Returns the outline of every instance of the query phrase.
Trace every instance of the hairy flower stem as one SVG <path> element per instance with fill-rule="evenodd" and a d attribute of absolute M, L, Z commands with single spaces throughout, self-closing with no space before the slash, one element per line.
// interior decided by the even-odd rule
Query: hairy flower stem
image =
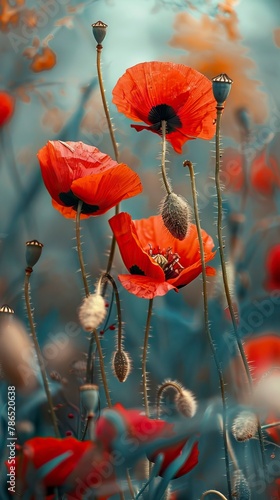
<path fill-rule="evenodd" d="M 103 355 L 100 341 L 98 333 L 95 328 L 91 333 L 90 341 L 89 345 L 87 362 L 86 383 L 91 383 L 91 368 L 93 352 L 93 346 L 95 341 L 99 357 L 99 362 L 102 380 L 107 402 L 108 406 L 110 407 L 112 406 L 107 380 L 104 363 Z M 86 297 L 88 297 L 90 293 L 86 275 L 81 245 L 80 230 L 80 216 L 83 202 L 79 200 L 76 217 L 76 231 L 77 249 L 79 261 L 84 287 Z"/>
<path fill-rule="evenodd" d="M 146 416 L 149 416 L 148 390 L 147 383 L 147 376 L 146 367 L 148 348 L 148 343 L 150 327 L 152 312 L 153 303 L 153 299 L 149 299 L 149 306 L 147 316 L 145 332 L 144 339 L 143 353 L 142 362 L 142 372 L 143 392 L 144 400 L 145 412 Z"/>
<path fill-rule="evenodd" d="M 222 218 L 223 214 L 222 207 L 222 200 L 220 180 L 220 138 L 221 118 L 224 107 L 223 105 L 217 105 L 216 110 L 217 108 L 216 132 L 215 141 L 216 159 L 215 164 L 215 179 L 217 198 L 218 209 L 217 232 L 218 236 L 220 260 L 221 264 L 224 287 L 227 302 L 233 327 L 235 337 L 245 370 L 249 386 L 250 392 L 252 395 L 253 383 L 249 367 L 241 339 L 239 335 L 237 323 L 233 306 L 230 293 L 228 281 L 224 251 L 224 245 L 222 233 Z M 265 457 L 264 441 L 260 422 L 258 417 L 258 434 L 264 474 L 266 480 L 267 478 L 267 469 Z"/>
<path fill-rule="evenodd" d="M 169 181 L 168 180 L 166 172 L 166 122 L 164 119 L 161 123 L 162 146 L 161 157 L 161 170 L 163 182 L 168 195 L 170 195 L 172 191 L 172 188 Z"/>
<path fill-rule="evenodd" d="M 217 355 L 216 350 L 211 333 L 209 323 L 209 318 L 207 294 L 207 284 L 206 267 L 204 253 L 203 241 L 200 223 L 195 178 L 193 166 L 191 162 L 186 162 L 186 165 L 189 167 L 194 208 L 195 220 L 197 229 L 200 251 L 202 270 L 203 291 L 204 313 L 204 317 L 205 329 L 207 336 L 217 370 L 219 379 L 222 402 L 223 407 L 222 418 L 223 421 L 222 430 L 225 454 L 225 460 L 229 500 L 232 500 L 230 472 L 227 435 L 227 413 L 226 404 L 225 387 L 222 370 Z"/>
<path fill-rule="evenodd" d="M 105 92 L 102 75 L 101 66 L 101 61 L 102 45 L 98 44 L 96 48 L 97 52 L 97 61 L 96 59 L 98 78 L 99 86 L 101 94 L 102 102 L 107 122 L 110 136 L 114 152 L 115 159 L 119 164 L 119 152 L 117 143 L 115 137 L 111 119 L 110 116 L 109 110 L 106 99 Z M 110 251 L 106 269 L 106 273 L 110 274 L 113 262 L 115 252 L 116 244 L 116 240 L 113 234 L 112 238 Z M 120 204 L 117 204 L 115 208 L 115 215 L 119 214 L 120 208 Z M 103 296 L 106 291 L 106 281 L 104 285 Z"/>
<path fill-rule="evenodd" d="M 109 281 L 113 288 L 114 293 L 115 297 L 117 311 L 118 325 L 118 334 L 117 347 L 120 352 L 122 349 L 122 315 L 121 310 L 120 299 L 118 289 L 115 281 L 111 275 L 107 272 L 106 272 L 101 275 L 97 287 L 98 293 L 102 293 L 101 292 L 102 283 L 104 283 Z"/>
<path fill-rule="evenodd" d="M 156 403 L 156 414 L 158 419 L 160 416 L 160 405 L 161 397 L 163 393 L 166 389 L 171 388 L 175 389 L 178 393 L 182 394 L 182 387 L 177 383 L 173 381 L 170 381 L 163 383 L 159 388 L 157 392 Z"/>
<path fill-rule="evenodd" d="M 27 311 L 30 328 L 31 333 L 37 357 L 39 365 L 45 391 L 48 403 L 49 411 L 56 438 L 60 438 L 60 435 L 57 422 L 50 390 L 46 371 L 44 363 L 44 359 L 40 348 L 35 329 L 30 302 L 30 276 L 33 268 L 27 267 L 25 271 L 25 281 L 24 286 L 25 300 Z"/>
<path fill-rule="evenodd" d="M 200 499 L 201 500 L 202 500 L 209 494 L 214 494 L 218 496 L 220 498 L 224 500 L 227 500 L 227 498 L 220 492 L 216 490 L 207 490 L 207 491 L 203 493 Z"/>

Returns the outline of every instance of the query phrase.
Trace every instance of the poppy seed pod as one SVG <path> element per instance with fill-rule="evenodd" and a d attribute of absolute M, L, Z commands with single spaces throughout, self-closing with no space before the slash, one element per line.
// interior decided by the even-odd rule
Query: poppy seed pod
<path fill-rule="evenodd" d="M 161 214 L 164 224 L 168 230 L 175 238 L 179 240 L 183 240 L 186 236 L 188 231 L 190 219 L 190 208 L 186 200 L 182 197 L 173 193 L 168 194 L 164 200 L 161 207 Z"/>
<path fill-rule="evenodd" d="M 101 44 L 104 39 L 106 35 L 106 30 L 108 26 L 104 23 L 101 21 L 97 21 L 96 23 L 92 24 L 92 29 L 93 35 L 95 39 L 98 44 Z"/>
<path fill-rule="evenodd" d="M 80 385 L 79 391 L 80 389 L 80 399 L 81 405 L 86 411 L 87 418 L 88 417 L 92 417 L 95 415 L 97 407 L 98 407 L 99 399 L 99 393 L 98 386 L 93 384 L 85 384 L 81 386 Z"/>
<path fill-rule="evenodd" d="M 9 305 L 5 304 L 0 308 L 0 314 L 14 314 L 14 311 Z"/>
<path fill-rule="evenodd" d="M 212 79 L 212 84 L 213 94 L 217 102 L 218 106 L 223 105 L 229 94 L 233 80 L 229 78 L 227 74 L 223 73 L 222 73 Z"/>
<path fill-rule="evenodd" d="M 38 261 L 40 257 L 42 252 L 43 244 L 36 240 L 34 240 L 26 242 L 26 262 L 28 267 L 33 268 L 33 267 Z"/>

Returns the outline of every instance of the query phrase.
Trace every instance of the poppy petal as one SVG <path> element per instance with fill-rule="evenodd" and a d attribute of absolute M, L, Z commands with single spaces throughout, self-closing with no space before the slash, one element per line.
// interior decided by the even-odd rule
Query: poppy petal
<path fill-rule="evenodd" d="M 136 276 L 137 275 L 147 276 L 161 282 L 165 281 L 164 273 L 160 266 L 155 262 L 153 260 L 143 248 L 139 240 L 137 229 L 134 222 L 128 213 L 123 212 L 109 219 L 109 223 L 117 241 L 123 261 L 126 267 L 131 274 Z M 153 239 L 149 241 L 152 243 Z"/>
<path fill-rule="evenodd" d="M 121 274 L 123 275 L 118 275 L 118 278 L 124 288 L 129 292 L 141 298 L 151 299 L 157 296 L 161 296 L 165 295 L 168 291 L 173 290 L 177 291 L 176 287 L 167 281 L 157 281 L 150 277 L 144 276 Z"/>

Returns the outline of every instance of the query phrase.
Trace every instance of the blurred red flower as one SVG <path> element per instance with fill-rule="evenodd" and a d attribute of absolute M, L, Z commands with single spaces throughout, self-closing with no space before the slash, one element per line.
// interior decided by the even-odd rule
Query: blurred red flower
<path fill-rule="evenodd" d="M 125 74 L 119 79 L 113 90 L 113 102 L 119 111 L 132 120 L 145 122 L 148 126 L 138 125 L 130 125 L 138 131 L 146 129 L 161 135 L 161 123 L 164 119 L 167 123 L 167 139 L 171 144 L 176 152 L 182 153 L 182 146 L 186 141 L 197 138 L 210 140 L 215 135 L 216 102 L 213 96 L 211 81 L 199 72 L 185 65 L 166 62 L 151 61 L 138 64 L 126 70 Z"/>
<path fill-rule="evenodd" d="M 160 437 L 169 436 L 173 435 L 173 424 L 160 419 L 152 419 L 148 417 L 141 411 L 133 409 L 125 409 L 121 404 L 116 404 L 112 409 L 118 413 L 122 417 L 127 433 L 127 441 L 131 446 L 131 442 L 136 447 L 146 442 L 150 443 L 154 440 Z M 101 417 L 97 422 L 95 430 L 95 435 L 100 440 L 106 451 L 112 452 L 112 443 L 117 436 L 116 429 L 106 417 L 106 410 L 103 414 L 105 418 Z M 163 475 L 166 469 L 181 453 L 187 441 L 186 439 L 176 444 L 158 449 L 153 455 L 148 457 L 153 462 L 160 453 L 164 453 L 164 459 L 158 475 Z M 175 478 L 180 477 L 188 472 L 197 465 L 199 453 L 197 441 L 193 446 L 190 454 L 186 461 L 176 474 Z M 124 434 L 121 439 L 124 439 Z"/>
<path fill-rule="evenodd" d="M 123 261 L 130 274 L 120 274 L 118 278 L 126 290 L 139 297 L 150 299 L 156 296 L 164 295 L 171 289 L 177 290 L 191 282 L 200 274 L 202 270 L 198 239 L 196 226 L 192 223 L 186 236 L 182 241 L 175 239 L 165 227 L 160 215 L 133 221 L 128 213 L 123 212 L 108 220 L 117 241 Z M 213 240 L 206 232 L 202 231 L 205 255 L 205 262 L 213 259 L 215 254 L 212 250 L 214 246 Z M 214 275 L 216 270 L 207 266 L 207 275 Z"/>
<path fill-rule="evenodd" d="M 81 218 L 85 218 L 103 214 L 123 200 L 136 195 L 143 191 L 139 176 L 126 165 L 115 161 L 95 147 L 79 142 L 50 141 L 37 153 L 44 183 L 52 198 L 53 206 L 67 218 L 75 218 L 79 200 L 83 200 Z"/>
<path fill-rule="evenodd" d="M 96 488 L 97 495 L 104 488 L 109 485 L 110 490 L 119 491 L 113 474 L 107 474 L 106 479 L 102 473 L 102 468 L 109 460 L 109 454 L 104 451 L 101 454 L 96 445 L 91 441 L 79 441 L 72 437 L 61 439 L 50 437 L 35 437 L 25 442 L 21 450 L 20 454 L 16 459 L 15 468 L 18 488 L 23 492 L 30 488 L 44 488 L 46 497 L 53 498 L 53 489 L 59 487 L 64 487 L 67 492 L 66 498 L 77 499 L 82 499 L 86 490 L 92 488 Z M 107 498 L 113 493 L 111 491 L 109 496 L 103 496 L 103 493 L 96 497 L 100 500 Z M 11 472 L 11 464 L 7 467 Z"/>
<path fill-rule="evenodd" d="M 270 334 L 265 334 L 257 337 L 246 339 L 244 341 L 244 348 L 248 362 L 250 366 L 250 370 L 254 379 L 254 380 L 258 380 L 263 374 L 274 367 L 280 366 L 280 336 L 272 333 Z"/>
<path fill-rule="evenodd" d="M 4 91 L 0 91 L 0 127 L 4 126 L 9 120 L 11 117 L 14 111 L 14 100 L 11 96 L 11 95 Z"/>
<path fill-rule="evenodd" d="M 271 290 L 280 290 L 280 243 L 270 248 L 267 254 L 266 261 L 267 278 L 265 285 L 266 289 Z"/>

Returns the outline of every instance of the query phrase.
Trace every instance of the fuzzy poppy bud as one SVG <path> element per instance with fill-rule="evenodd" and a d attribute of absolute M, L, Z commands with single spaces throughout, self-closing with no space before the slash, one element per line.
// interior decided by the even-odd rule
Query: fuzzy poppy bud
<path fill-rule="evenodd" d="M 5 304 L 0 308 L 0 313 L 3 314 L 14 314 L 14 311 L 9 305 Z"/>
<path fill-rule="evenodd" d="M 175 397 L 175 403 L 178 411 L 186 417 L 188 418 L 192 418 L 195 414 L 197 409 L 197 405 L 196 401 L 192 392 L 188 390 L 183 388 L 179 393 L 178 391 Z"/>
<path fill-rule="evenodd" d="M 125 351 L 121 350 L 117 350 L 113 355 L 112 363 L 113 371 L 115 375 L 118 379 L 121 382 L 125 382 L 131 370 L 131 363 L 130 359 L 128 355 Z"/>
<path fill-rule="evenodd" d="M 87 418 L 89 417 L 93 417 L 95 415 L 97 407 L 98 407 L 99 399 L 99 389 L 97 385 L 91 384 L 85 384 L 81 386 L 80 385 L 79 391 L 80 389 L 80 395 L 81 407 L 85 409 Z"/>
<path fill-rule="evenodd" d="M 232 431 L 233 435 L 237 441 L 246 441 L 252 438 L 256 433 L 258 428 L 258 424 L 257 417 L 253 412 L 247 411 L 242 411 L 234 420 L 232 427 Z"/>
<path fill-rule="evenodd" d="M 105 301 L 103 297 L 99 293 L 94 293 L 85 298 L 82 304 L 79 309 L 78 313 L 80 322 L 82 326 L 85 331 L 91 331 L 98 327 L 106 317 L 107 311 Z"/>
<path fill-rule="evenodd" d="M 212 79 L 212 86 L 214 98 L 216 99 L 218 105 L 223 105 L 229 94 L 233 80 L 229 78 L 227 74 L 223 73 L 222 73 Z"/>
<path fill-rule="evenodd" d="M 181 196 L 177 195 L 172 192 L 166 196 L 162 203 L 161 210 L 161 214 L 164 224 L 168 230 L 176 239 L 183 240 L 186 236 L 188 231 L 190 219 L 190 209 L 189 205 L 185 199 Z"/>
<path fill-rule="evenodd" d="M 250 490 L 249 485 L 244 475 L 241 470 L 236 470 L 233 475 L 233 496 L 238 500 L 250 500 L 251 498 L 251 494 Z"/>
<path fill-rule="evenodd" d="M 38 261 L 40 257 L 42 252 L 43 244 L 36 240 L 34 240 L 26 242 L 26 262 L 28 267 L 33 268 L 33 267 Z"/>
<path fill-rule="evenodd" d="M 97 21 L 96 23 L 92 24 L 92 28 L 93 34 L 95 39 L 98 44 L 101 44 L 104 39 L 106 35 L 106 30 L 108 26 L 104 23 L 101 21 Z"/>

